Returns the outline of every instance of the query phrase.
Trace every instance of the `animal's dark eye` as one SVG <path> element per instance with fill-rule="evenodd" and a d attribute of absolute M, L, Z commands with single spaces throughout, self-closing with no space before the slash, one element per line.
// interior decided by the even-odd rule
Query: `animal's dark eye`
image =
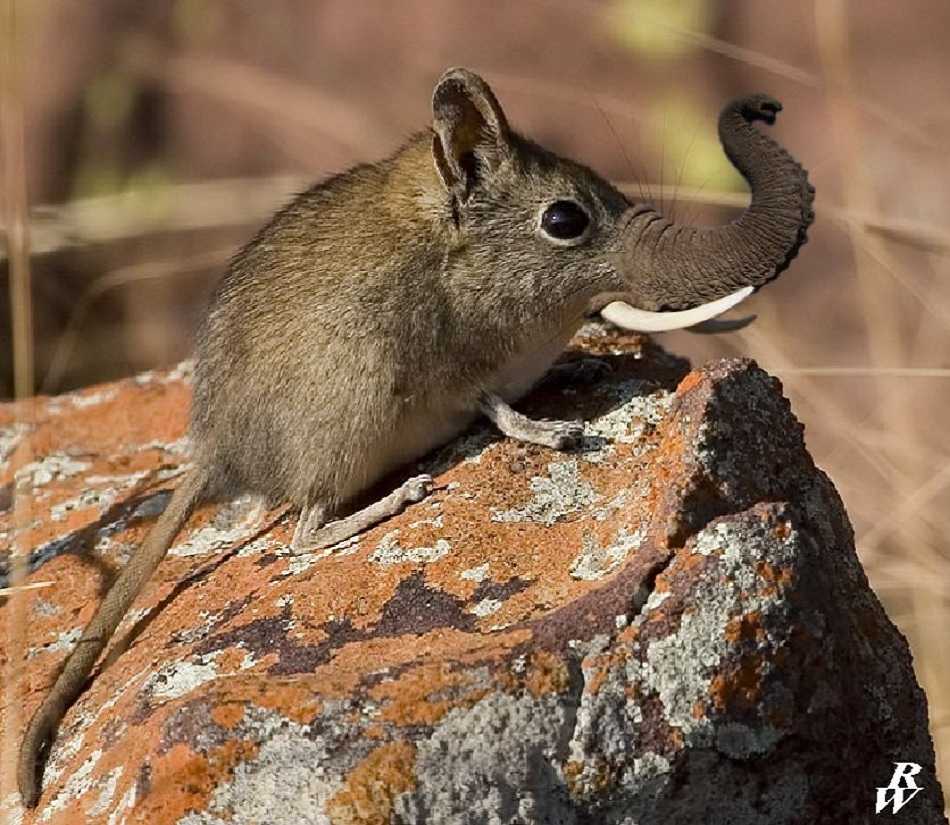
<path fill-rule="evenodd" d="M 571 201 L 556 201 L 545 209 L 541 216 L 541 227 L 546 234 L 557 240 L 570 240 L 582 237 L 590 222 L 589 216 L 581 206 Z"/>

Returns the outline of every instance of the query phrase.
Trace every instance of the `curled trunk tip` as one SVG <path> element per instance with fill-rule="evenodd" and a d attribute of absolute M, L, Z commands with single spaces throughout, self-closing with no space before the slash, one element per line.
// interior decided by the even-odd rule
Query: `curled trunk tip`
<path fill-rule="evenodd" d="M 758 121 L 772 125 L 783 106 L 768 94 L 751 94 L 733 100 L 722 109 L 719 118 L 719 136 L 727 157 L 751 186 L 751 204 L 739 218 L 723 227 L 701 228 L 679 226 L 659 215 L 652 207 L 638 206 L 630 210 L 625 252 L 621 254 L 621 270 L 625 269 L 638 305 L 646 309 L 682 309 L 713 301 L 747 286 L 759 289 L 787 268 L 807 239 L 807 231 L 814 219 L 814 191 L 802 166 L 776 141 L 753 124 Z"/>

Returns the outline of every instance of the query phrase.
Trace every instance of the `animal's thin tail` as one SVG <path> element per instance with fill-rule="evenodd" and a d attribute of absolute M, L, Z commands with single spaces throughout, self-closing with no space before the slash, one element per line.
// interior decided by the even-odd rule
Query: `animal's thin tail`
<path fill-rule="evenodd" d="M 23 803 L 29 807 L 36 807 L 41 790 L 42 759 L 66 712 L 82 691 L 90 672 L 134 600 L 166 554 L 177 534 L 201 499 L 206 487 L 206 474 L 199 468 L 188 473 L 175 491 L 167 507 L 140 547 L 136 550 L 111 587 L 67 659 L 50 692 L 32 719 L 25 733 L 18 760 L 18 783 Z"/>

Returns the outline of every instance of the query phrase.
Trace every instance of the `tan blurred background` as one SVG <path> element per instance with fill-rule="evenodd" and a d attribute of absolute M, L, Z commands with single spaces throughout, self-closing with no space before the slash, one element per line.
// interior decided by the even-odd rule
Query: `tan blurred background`
<path fill-rule="evenodd" d="M 663 344 L 698 361 L 726 355 L 747 354 L 782 378 L 816 460 L 835 480 L 854 522 L 860 553 L 875 589 L 913 646 L 918 675 L 927 692 L 945 790 L 950 788 L 950 353 L 950 4 L 943 0 L 817 0 L 795 3 L 699 0 L 267 0 L 3 0 L 0 188 L 7 227 L 27 197 L 31 212 L 31 286 L 25 299 L 22 266 L 0 299 L 0 397 L 12 397 L 17 364 L 22 388 L 54 393 L 176 362 L 185 356 L 208 289 L 228 259 L 282 201 L 311 182 L 357 162 L 377 159 L 427 123 L 432 85 L 449 65 L 471 66 L 491 83 L 515 126 L 552 148 L 585 162 L 634 193 L 643 192 L 684 221 L 724 222 L 746 201 L 745 189 L 718 148 L 714 126 L 720 105 L 738 93 L 767 90 L 786 105 L 774 133 L 806 166 L 817 189 L 817 223 L 793 268 L 748 303 L 760 320 L 744 332 L 712 339 L 680 333 L 667 335 Z M 22 150 L 17 138 L 20 109 L 24 125 Z M 4 252 L 4 286 L 11 281 Z"/>

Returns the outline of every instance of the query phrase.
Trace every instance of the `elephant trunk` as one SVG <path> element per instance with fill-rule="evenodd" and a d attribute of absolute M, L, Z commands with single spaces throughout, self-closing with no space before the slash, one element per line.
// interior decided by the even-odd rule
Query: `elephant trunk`
<path fill-rule="evenodd" d="M 782 272 L 796 256 L 814 216 L 812 209 L 814 191 L 803 168 L 773 139 L 751 125 L 758 119 L 772 125 L 782 105 L 769 96 L 757 94 L 735 100 L 724 108 L 719 119 L 719 135 L 726 154 L 751 187 L 751 204 L 741 217 L 730 224 L 715 228 L 681 227 L 662 217 L 650 206 L 631 207 L 627 215 L 629 235 L 623 238 L 626 250 L 619 265 L 629 279 L 637 306 L 653 310 L 676 310 L 717 299 L 743 287 L 761 287 Z"/>

